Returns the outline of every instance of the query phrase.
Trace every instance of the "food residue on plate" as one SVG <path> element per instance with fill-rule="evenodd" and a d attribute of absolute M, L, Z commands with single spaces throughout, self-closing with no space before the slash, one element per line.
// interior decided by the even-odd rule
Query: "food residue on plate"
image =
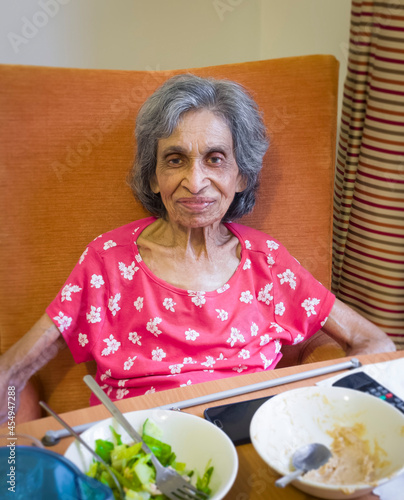
<path fill-rule="evenodd" d="M 373 451 L 368 440 L 363 437 L 366 431 L 365 425 L 357 422 L 355 425 L 347 427 L 339 425 L 327 433 L 333 438 L 331 446 L 332 456 L 328 462 L 317 470 L 313 470 L 305 474 L 303 478 L 316 482 L 330 484 L 350 485 L 355 484 L 370 484 L 377 479 L 376 474 L 377 468 L 388 465 L 388 461 L 385 458 L 387 454 L 376 442 Z"/>

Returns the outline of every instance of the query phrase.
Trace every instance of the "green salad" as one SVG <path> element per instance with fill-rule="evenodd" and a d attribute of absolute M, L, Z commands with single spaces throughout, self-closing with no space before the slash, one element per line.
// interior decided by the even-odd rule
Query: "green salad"
<path fill-rule="evenodd" d="M 141 448 L 142 443 L 127 444 L 123 443 L 120 436 L 111 425 L 112 441 L 97 439 L 95 451 L 110 467 L 120 483 L 126 495 L 126 500 L 163 500 L 169 498 L 159 491 L 155 483 L 155 469 L 150 459 L 150 454 L 146 454 Z M 213 466 L 208 462 L 202 476 L 197 471 L 187 469 L 186 464 L 176 460 L 176 456 L 170 445 L 161 441 L 162 433 L 155 423 L 148 419 L 143 423 L 142 438 L 163 465 L 172 467 L 180 474 L 190 480 L 194 475 L 196 479 L 195 487 L 209 495 L 211 491 L 209 485 L 213 470 Z M 114 481 L 103 464 L 94 460 L 86 474 L 109 486 L 112 490 L 116 499 L 120 498 Z"/>

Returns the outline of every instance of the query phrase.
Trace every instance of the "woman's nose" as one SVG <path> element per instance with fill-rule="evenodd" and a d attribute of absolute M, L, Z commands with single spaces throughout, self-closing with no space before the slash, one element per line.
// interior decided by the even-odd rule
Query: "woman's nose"
<path fill-rule="evenodd" d="M 191 193 L 195 194 L 199 192 L 209 184 L 209 181 L 206 175 L 205 169 L 199 160 L 193 160 L 189 165 L 185 172 L 185 175 L 183 181 L 183 186 L 187 188 Z"/>

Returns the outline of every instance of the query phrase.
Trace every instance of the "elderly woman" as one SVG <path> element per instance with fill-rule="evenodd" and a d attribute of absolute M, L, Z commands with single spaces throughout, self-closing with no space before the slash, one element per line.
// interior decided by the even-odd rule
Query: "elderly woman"
<path fill-rule="evenodd" d="M 96 380 L 113 400 L 239 374 L 274 369 L 282 356 L 282 345 L 300 343 L 322 328 L 351 354 L 395 350 L 394 345 L 383 332 L 340 302 L 299 264 L 280 243 L 267 234 L 233 222 L 253 209 L 263 157 L 268 145 L 265 128 L 255 102 L 241 86 L 233 82 L 199 78 L 191 74 L 171 78 L 146 101 L 139 113 L 136 126 L 137 156 L 133 171 L 132 186 L 136 195 L 152 216 L 101 235 L 88 245 L 61 291 L 32 330 L 0 359 L 3 384 L 22 388 L 30 376 L 67 344 L 77 363 L 95 359 L 97 366 Z"/>

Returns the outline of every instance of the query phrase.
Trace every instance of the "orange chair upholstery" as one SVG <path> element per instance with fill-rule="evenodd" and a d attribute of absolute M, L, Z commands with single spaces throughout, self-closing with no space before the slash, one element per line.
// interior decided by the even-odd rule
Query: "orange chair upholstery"
<path fill-rule="evenodd" d="M 1 163 L 0 208 L 2 217 L 0 253 L 0 352 L 4 352 L 24 334 L 42 314 L 63 284 L 88 242 L 104 232 L 147 215 L 135 200 L 126 182 L 135 152 L 134 125 L 137 111 L 146 98 L 167 78 L 182 71 L 134 71 L 90 70 L 10 65 L 0 65 L 0 159 Z M 336 134 L 338 63 L 333 56 L 317 55 L 227 65 L 187 70 L 198 75 L 236 80 L 249 89 L 263 111 L 271 142 L 265 161 L 257 205 L 254 212 L 240 221 L 267 232 L 281 241 L 298 260 L 328 288 L 331 279 L 332 196 Z M 66 349 L 38 373 L 40 395 L 59 413 L 88 405 L 89 393 L 81 380 L 83 375 L 94 370 L 92 365 L 76 365 Z M 344 354 L 327 335 L 319 333 L 306 343 L 288 350 L 282 365 L 340 356 Z"/>

